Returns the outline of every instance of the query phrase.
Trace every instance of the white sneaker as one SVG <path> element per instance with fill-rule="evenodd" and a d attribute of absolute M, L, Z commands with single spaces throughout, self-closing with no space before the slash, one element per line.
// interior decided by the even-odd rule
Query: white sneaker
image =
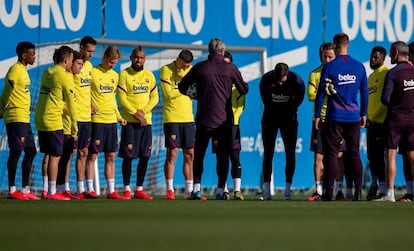
<path fill-rule="evenodd" d="M 292 195 L 290 190 L 285 190 L 284 193 L 284 199 L 287 200 L 292 200 Z"/>
<path fill-rule="evenodd" d="M 389 196 L 383 195 L 385 196 L 382 196 L 378 198 L 373 200 L 374 201 L 380 201 L 378 202 L 384 201 L 395 202 L 395 196 Z"/>

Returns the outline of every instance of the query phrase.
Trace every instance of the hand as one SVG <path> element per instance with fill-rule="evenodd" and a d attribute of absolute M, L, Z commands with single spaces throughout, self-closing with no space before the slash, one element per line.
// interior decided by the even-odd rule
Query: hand
<path fill-rule="evenodd" d="M 119 123 L 123 126 L 127 125 L 127 120 L 126 120 L 122 118 L 119 120 Z"/>
<path fill-rule="evenodd" d="M 328 78 L 325 78 L 325 84 L 326 82 L 325 88 L 325 92 L 328 96 L 337 94 L 337 92 L 334 88 L 334 85 L 332 84 L 332 80 Z"/>
<path fill-rule="evenodd" d="M 360 119 L 360 128 L 364 128 L 366 124 L 366 117 L 364 116 L 363 115 Z"/>
<path fill-rule="evenodd" d="M 321 123 L 320 118 L 315 118 L 314 124 L 315 122 L 315 128 L 316 130 L 320 130 L 320 123 L 321 125 L 320 121 Z"/>
<path fill-rule="evenodd" d="M 99 109 L 96 107 L 91 107 L 91 114 L 94 115 L 98 112 Z"/>

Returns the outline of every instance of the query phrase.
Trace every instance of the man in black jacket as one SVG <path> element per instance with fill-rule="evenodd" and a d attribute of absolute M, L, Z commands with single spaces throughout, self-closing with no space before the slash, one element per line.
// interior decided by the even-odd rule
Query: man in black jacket
<path fill-rule="evenodd" d="M 212 144 L 213 150 L 216 154 L 218 175 L 218 188 L 216 194 L 216 199 L 223 199 L 223 191 L 227 177 L 229 165 L 229 156 L 231 148 L 231 130 L 233 123 L 233 115 L 231 102 L 232 88 L 233 83 L 242 96 L 248 92 L 248 85 L 243 79 L 240 72 L 234 64 L 230 64 L 224 61 L 225 44 L 221 39 L 213 38 L 208 45 L 209 55 L 207 60 L 197 63 L 183 79 L 179 85 L 179 89 L 181 93 L 194 97 L 189 90 L 194 90 L 194 85 L 196 85 L 197 99 L 195 154 L 193 167 L 194 183 L 194 189 L 191 198 L 196 200 L 205 199 L 201 194 L 201 178 L 204 167 L 203 162 L 205 154 L 210 138 L 212 138 Z"/>

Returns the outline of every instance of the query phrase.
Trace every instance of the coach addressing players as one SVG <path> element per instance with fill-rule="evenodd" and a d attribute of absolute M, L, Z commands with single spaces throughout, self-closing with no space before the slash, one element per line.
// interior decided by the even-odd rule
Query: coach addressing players
<path fill-rule="evenodd" d="M 197 83 L 197 96 L 196 131 L 195 152 L 193 168 L 194 182 L 193 199 L 201 199 L 201 187 L 200 183 L 203 170 L 203 161 L 210 137 L 212 140 L 212 145 L 216 152 L 218 177 L 218 190 L 223 191 L 227 176 L 229 165 L 229 155 L 231 147 L 230 136 L 233 123 L 233 115 L 231 101 L 233 83 L 242 96 L 248 92 L 248 85 L 243 79 L 240 72 L 234 64 L 230 64 L 224 61 L 225 44 L 222 40 L 215 38 L 210 41 L 208 46 L 209 54 L 207 60 L 197 63 L 182 80 L 178 87 L 181 93 L 185 94 L 190 85 Z"/>

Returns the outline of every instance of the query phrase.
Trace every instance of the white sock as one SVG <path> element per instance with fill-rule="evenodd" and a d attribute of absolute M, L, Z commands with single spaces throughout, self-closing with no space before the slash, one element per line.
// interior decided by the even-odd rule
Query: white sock
<path fill-rule="evenodd" d="M 65 185 L 65 191 L 70 191 L 70 187 L 69 182 L 65 182 L 64 187 Z"/>
<path fill-rule="evenodd" d="M 413 186 L 413 181 L 406 181 L 406 186 L 407 194 L 413 194 L 413 189 L 414 191 Z"/>
<path fill-rule="evenodd" d="M 191 193 L 193 190 L 193 180 L 185 180 L 185 193 Z"/>
<path fill-rule="evenodd" d="M 93 179 L 87 179 L 87 183 L 88 191 L 90 192 L 94 191 L 93 183 Z"/>
<path fill-rule="evenodd" d="M 224 190 L 222 190 L 226 193 L 229 193 L 228 186 L 227 187 L 227 183 L 226 181 L 224 188 Z"/>
<path fill-rule="evenodd" d="M 234 192 L 241 191 L 241 178 L 235 178 L 233 179 L 234 187 Z"/>
<path fill-rule="evenodd" d="M 22 192 L 25 194 L 31 193 L 30 192 L 30 187 L 28 186 L 26 186 L 22 188 Z"/>
<path fill-rule="evenodd" d="M 17 186 L 10 186 L 9 188 L 9 192 L 12 193 L 13 193 L 17 190 L 16 187 Z"/>
<path fill-rule="evenodd" d="M 131 191 L 130 185 L 125 185 L 124 187 L 124 191 Z"/>
<path fill-rule="evenodd" d="M 136 190 L 139 191 L 143 191 L 143 189 L 144 191 L 143 186 L 137 186 Z"/>
<path fill-rule="evenodd" d="M 384 196 L 387 192 L 387 189 L 386 182 L 379 182 L 380 193 L 384 194 Z"/>
<path fill-rule="evenodd" d="M 49 184 L 48 183 L 49 189 L 49 194 L 53 195 L 54 194 L 56 193 L 56 181 L 50 181 L 48 182 Z"/>
<path fill-rule="evenodd" d="M 83 193 L 85 191 L 84 186 L 84 182 L 82 181 L 78 181 L 77 183 L 77 187 L 78 193 Z"/>
<path fill-rule="evenodd" d="M 394 197 L 394 189 L 387 189 L 387 197 L 390 198 Z"/>
<path fill-rule="evenodd" d="M 216 193 L 216 194 L 221 195 L 223 195 L 224 190 L 222 189 L 224 188 L 217 188 Z"/>
<path fill-rule="evenodd" d="M 115 179 L 107 179 L 107 188 L 109 192 L 109 193 L 113 193 L 115 190 Z"/>
<path fill-rule="evenodd" d="M 174 191 L 173 186 L 173 179 L 168 179 L 166 180 L 167 190 L 171 190 Z"/>
<path fill-rule="evenodd" d="M 196 192 L 200 192 L 201 190 L 201 184 L 199 183 L 194 183 L 194 190 L 192 191 Z"/>
<path fill-rule="evenodd" d="M 43 191 L 48 191 L 48 176 L 43 176 Z"/>
<path fill-rule="evenodd" d="M 323 185 L 322 181 L 316 181 L 315 186 L 316 184 L 316 190 L 317 194 L 322 195 L 323 193 Z"/>

